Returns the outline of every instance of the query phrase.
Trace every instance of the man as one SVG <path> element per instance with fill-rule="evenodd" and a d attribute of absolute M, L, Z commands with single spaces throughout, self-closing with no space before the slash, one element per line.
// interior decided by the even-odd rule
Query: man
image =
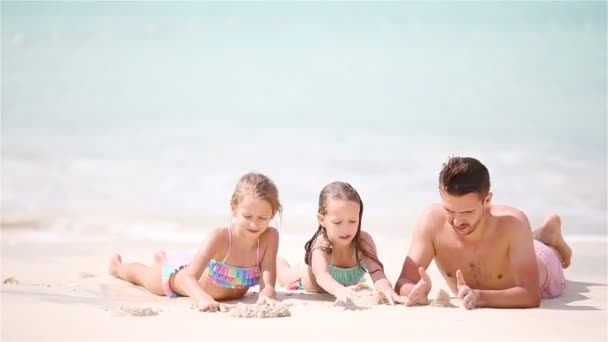
<path fill-rule="evenodd" d="M 461 299 L 464 307 L 468 309 L 479 307 L 512 308 L 539 307 L 541 298 L 553 298 L 561 295 L 565 287 L 565 280 L 562 268 L 569 267 L 572 254 L 561 233 L 561 221 L 558 215 L 549 215 L 538 229 L 532 232 L 526 214 L 512 207 L 492 204 L 489 172 L 481 162 L 473 158 L 463 157 L 452 157 L 444 164 L 439 176 L 439 189 L 442 203 L 430 206 L 423 214 L 415 228 L 409 252 L 404 262 L 400 276 L 396 283 L 396 292 L 408 298 L 405 305 L 427 305 L 431 282 L 425 270 L 433 259 L 454 293 Z"/>

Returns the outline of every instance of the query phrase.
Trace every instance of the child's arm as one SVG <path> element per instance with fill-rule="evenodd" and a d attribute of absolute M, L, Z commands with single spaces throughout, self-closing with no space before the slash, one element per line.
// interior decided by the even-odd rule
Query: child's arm
<path fill-rule="evenodd" d="M 321 249 L 323 242 L 318 241 L 312 246 L 311 259 L 311 268 L 318 285 L 327 292 L 335 296 L 339 301 L 343 301 L 355 294 L 354 291 L 344 286 L 335 280 L 328 271 L 328 266 L 330 262 L 330 255 Z"/>
<path fill-rule="evenodd" d="M 260 287 L 257 304 L 267 304 L 274 305 L 276 298 L 275 286 L 276 280 L 276 262 L 279 240 L 279 233 L 275 228 L 269 227 L 262 237 L 260 237 L 262 246 L 266 246 L 261 262 L 260 269 L 261 272 Z"/>
<path fill-rule="evenodd" d="M 200 310 L 205 311 L 213 311 L 218 309 L 219 307 L 218 303 L 205 291 L 200 287 L 199 280 L 203 273 L 209 262 L 214 255 L 218 246 L 225 245 L 223 233 L 226 230 L 222 228 L 218 228 L 213 231 L 203 243 L 193 258 L 189 266 L 183 270 L 182 286 L 187 295 L 194 298 Z"/>
<path fill-rule="evenodd" d="M 361 231 L 360 241 L 362 242 L 361 246 L 367 253 L 376 257 L 376 259 L 369 257 L 365 257 L 364 260 L 377 292 L 387 300 L 390 305 L 394 304 L 396 302 L 401 303 L 405 303 L 405 298 L 401 297 L 394 291 L 392 286 L 385 274 L 381 265 L 375 260 L 379 261 L 375 244 L 371 236 L 366 231 Z"/>

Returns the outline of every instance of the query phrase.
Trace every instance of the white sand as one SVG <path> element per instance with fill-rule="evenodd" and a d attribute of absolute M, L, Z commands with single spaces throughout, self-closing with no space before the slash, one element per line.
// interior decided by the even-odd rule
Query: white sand
<path fill-rule="evenodd" d="M 110 243 L 42 242 L 25 241 L 19 238 L 23 234 L 14 230 L 2 230 L 2 280 L 10 278 L 14 280 L 1 285 L 1 340 L 79 340 L 159 340 L 238 341 L 263 340 L 269 341 L 318 340 L 354 341 L 477 340 L 528 340 L 535 341 L 586 340 L 607 341 L 607 247 L 605 242 L 573 242 L 574 257 L 572 266 L 566 271 L 568 281 L 566 293 L 557 299 L 543 301 L 541 308 L 522 310 L 479 309 L 468 311 L 460 306 L 434 268 L 430 270 L 434 286 L 430 296 L 435 298 L 441 289 L 448 290 L 453 308 L 431 306 L 410 308 L 402 306 L 376 305 L 377 297 L 367 292 L 355 306 L 334 306 L 331 296 L 279 289 L 279 299 L 288 305 L 291 316 L 280 318 L 234 318 L 229 312 L 203 313 L 194 309 L 189 298 L 170 299 L 149 294 L 144 290 L 107 275 L 108 259 L 113 251 L 121 251 L 124 261 L 150 261 L 154 251 L 161 248 L 171 251 L 194 249 L 198 243 L 168 245 L 158 242 L 114 241 Z M 377 241 L 381 260 L 386 264 L 386 272 L 393 283 L 398 275 L 408 244 L 405 240 Z M 293 261 L 302 260 L 302 242 L 282 241 L 279 254 Z M 240 303 L 253 304 L 257 296 L 254 289 Z"/>

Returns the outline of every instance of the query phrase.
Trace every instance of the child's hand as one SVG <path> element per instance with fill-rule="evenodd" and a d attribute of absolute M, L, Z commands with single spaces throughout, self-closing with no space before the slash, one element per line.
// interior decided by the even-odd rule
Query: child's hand
<path fill-rule="evenodd" d="M 198 307 L 199 311 L 206 312 L 215 312 L 220 311 L 220 304 L 214 301 L 209 301 L 211 302 L 200 302 L 198 303 Z"/>
<path fill-rule="evenodd" d="M 348 288 L 354 291 L 358 291 L 366 289 L 369 289 L 369 287 L 366 283 L 362 281 L 354 285 L 348 286 Z"/>
<path fill-rule="evenodd" d="M 380 298 L 381 303 L 387 303 L 391 305 L 393 305 L 396 303 L 405 304 L 408 298 L 409 297 L 400 296 L 391 288 L 386 288 L 378 291 Z"/>
<path fill-rule="evenodd" d="M 264 305 L 275 306 L 279 303 L 276 300 L 265 295 L 259 295 L 256 304 L 260 305 Z"/>
<path fill-rule="evenodd" d="M 424 305 L 428 305 L 428 295 L 431 289 L 432 284 L 429 276 L 425 272 L 424 268 L 420 267 L 419 269 L 419 273 L 421 277 L 420 281 L 414 286 L 407 297 L 406 305 L 409 306 Z"/>
<path fill-rule="evenodd" d="M 349 287 L 345 287 L 345 288 L 341 290 L 337 293 L 335 295 L 336 299 L 336 303 L 345 303 L 359 296 L 358 295 L 357 293 L 353 291 L 353 289 Z"/>

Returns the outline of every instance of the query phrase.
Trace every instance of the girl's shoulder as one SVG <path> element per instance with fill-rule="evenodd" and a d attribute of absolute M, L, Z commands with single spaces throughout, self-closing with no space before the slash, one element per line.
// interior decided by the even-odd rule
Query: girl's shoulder
<path fill-rule="evenodd" d="M 366 251 L 375 253 L 376 247 L 375 243 L 372 237 L 368 232 L 361 230 L 359 240 L 359 245 L 361 249 Z M 361 250 L 358 252 L 362 253 L 360 256 L 362 259 L 364 254 L 363 254 Z"/>
<path fill-rule="evenodd" d="M 216 259 L 223 255 L 227 252 L 228 248 L 229 240 L 228 231 L 227 227 L 216 227 L 211 230 L 206 236 L 199 249 L 195 257 L 209 256 L 212 259 Z"/>
<path fill-rule="evenodd" d="M 320 234 L 314 240 L 311 245 L 311 251 L 315 251 L 313 250 L 318 249 L 328 252 L 331 251 L 331 244 L 328 240 L 324 235 Z"/>
<path fill-rule="evenodd" d="M 261 244 L 267 243 L 271 244 L 272 243 L 278 243 L 279 239 L 279 234 L 278 230 L 274 227 L 269 227 L 260 235 L 259 239 Z"/>
<path fill-rule="evenodd" d="M 372 237 L 367 231 L 361 230 L 359 239 L 363 241 L 363 242 L 370 243 L 374 243 L 374 241 Z"/>
<path fill-rule="evenodd" d="M 211 231 L 208 235 L 206 239 L 208 242 L 213 243 L 218 243 L 225 242 L 227 243 L 229 239 L 229 228 L 225 226 L 221 226 L 213 229 Z"/>

